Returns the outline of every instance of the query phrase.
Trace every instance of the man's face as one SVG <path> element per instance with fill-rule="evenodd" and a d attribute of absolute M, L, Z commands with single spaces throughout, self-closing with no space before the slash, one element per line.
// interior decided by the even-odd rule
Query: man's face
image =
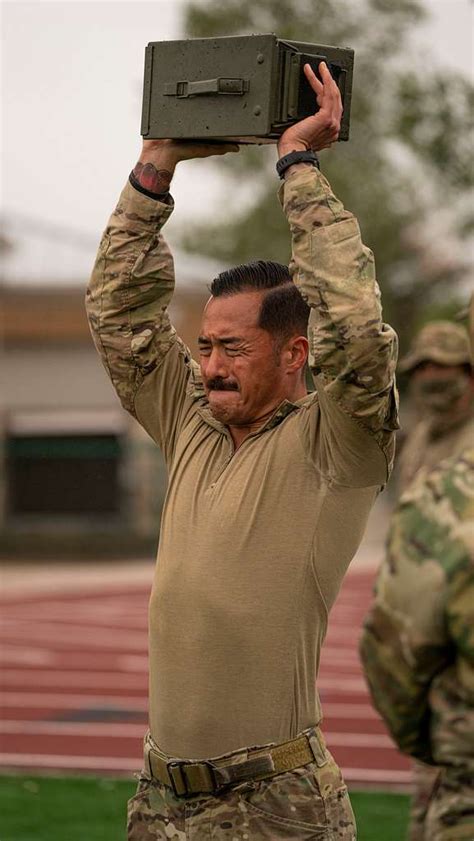
<path fill-rule="evenodd" d="M 214 298 L 210 298 L 204 310 L 199 340 L 201 373 L 211 412 L 218 421 L 231 426 L 249 426 L 270 414 L 286 397 L 287 380 L 281 365 L 281 356 L 276 347 L 274 338 L 265 330 L 258 326 L 259 316 L 263 293 L 250 291 Z"/>
<path fill-rule="evenodd" d="M 410 389 L 420 408 L 437 412 L 449 412 L 462 401 L 467 403 L 472 395 L 472 378 L 463 367 L 458 365 L 450 366 L 437 363 L 433 361 L 426 361 L 415 368 L 410 377 Z"/>

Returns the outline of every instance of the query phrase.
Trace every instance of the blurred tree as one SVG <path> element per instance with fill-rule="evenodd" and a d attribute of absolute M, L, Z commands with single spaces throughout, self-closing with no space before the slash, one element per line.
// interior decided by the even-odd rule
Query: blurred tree
<path fill-rule="evenodd" d="M 422 321 L 424 308 L 446 298 L 447 289 L 455 300 L 457 284 L 465 277 L 466 267 L 443 235 L 439 244 L 426 234 L 426 224 L 433 204 L 464 196 L 472 183 L 470 164 L 469 130 L 472 123 L 472 90 L 464 79 L 449 75 L 407 72 L 404 59 L 409 32 L 426 16 L 422 0 L 360 0 L 258 0 L 194 0 L 186 6 L 185 25 L 188 36 L 204 37 L 274 31 L 280 37 L 355 47 L 356 57 L 350 142 L 323 154 L 323 168 L 336 192 L 359 219 L 365 240 L 376 254 L 379 282 L 383 289 L 386 316 L 399 331 L 402 347 Z M 214 225 L 198 223 L 183 236 L 183 247 L 233 263 L 269 257 L 286 263 L 289 258 L 287 226 L 276 201 L 275 149 L 266 146 L 248 148 L 213 165 L 229 176 L 229 193 L 237 210 Z M 469 233 L 471 220 L 458 209 L 454 227 L 457 236 Z M 451 217 L 444 224 L 453 227 Z"/>

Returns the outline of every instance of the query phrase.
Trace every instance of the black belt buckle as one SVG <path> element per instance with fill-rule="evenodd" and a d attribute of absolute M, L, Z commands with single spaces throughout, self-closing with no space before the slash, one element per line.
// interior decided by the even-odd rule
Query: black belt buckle
<path fill-rule="evenodd" d="M 182 798 L 187 798 L 195 796 L 199 794 L 214 794 L 220 787 L 216 779 L 213 766 L 210 762 L 204 760 L 195 762 L 183 761 L 172 761 L 166 764 L 171 784 L 171 788 L 176 796 Z M 204 766 L 209 773 L 210 779 L 212 786 L 211 790 L 202 789 L 190 791 L 186 771 L 186 767 Z"/>

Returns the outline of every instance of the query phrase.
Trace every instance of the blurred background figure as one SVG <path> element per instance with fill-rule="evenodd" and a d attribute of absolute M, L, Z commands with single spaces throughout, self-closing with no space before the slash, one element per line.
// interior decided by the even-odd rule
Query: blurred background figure
<path fill-rule="evenodd" d="M 463 326 L 444 320 L 427 323 L 415 337 L 408 353 L 401 361 L 400 372 L 409 375 L 409 390 L 419 419 L 407 437 L 399 461 L 399 488 L 401 492 L 407 488 L 421 469 L 429 470 L 446 457 L 458 454 L 474 440 L 474 378 L 471 370 L 468 333 Z"/>
<path fill-rule="evenodd" d="M 390 528 L 386 558 L 378 576 L 375 600 L 365 622 L 360 651 L 373 700 L 400 749 L 423 762 L 416 765 L 410 836 L 411 841 L 451 841 L 474 838 L 474 438 L 468 414 L 469 376 L 461 359 L 466 338 L 459 327 L 447 323 L 429 324 L 419 336 L 405 362 L 405 369 L 423 365 L 415 383 L 421 395 L 427 396 L 426 413 L 405 448 L 405 477 L 410 470 L 415 477 L 401 497 Z M 432 467 L 429 439 L 435 429 L 440 439 L 438 452 L 442 452 L 441 435 L 450 441 L 457 454 Z M 474 302 L 472 298 L 470 319 L 471 347 L 474 343 Z M 442 381 L 445 394 L 434 387 Z M 443 412 L 443 395 L 450 408 Z"/>
<path fill-rule="evenodd" d="M 470 363 L 470 353 L 468 333 L 462 325 L 445 320 L 429 322 L 415 335 L 410 350 L 400 364 L 400 372 L 407 375 L 409 380 L 409 391 L 418 419 L 408 434 L 399 458 L 398 471 L 398 489 L 400 493 L 406 490 L 422 471 L 424 475 L 445 458 L 459 455 L 474 439 L 474 380 Z M 422 763 L 414 763 L 414 785 L 411 810 L 410 840 L 414 841 L 423 838 L 423 824 L 430 797 L 437 777 L 437 769 Z"/>

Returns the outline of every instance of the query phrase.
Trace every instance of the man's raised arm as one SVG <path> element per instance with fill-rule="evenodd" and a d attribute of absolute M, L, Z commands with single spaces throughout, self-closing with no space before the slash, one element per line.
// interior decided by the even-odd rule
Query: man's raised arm
<path fill-rule="evenodd" d="M 343 473 L 357 472 L 357 451 L 363 460 L 375 448 L 373 464 L 381 485 L 387 480 L 393 458 L 394 431 L 398 426 L 394 375 L 397 356 L 397 337 L 393 330 L 382 322 L 379 290 L 375 277 L 374 259 L 370 250 L 363 245 L 357 220 L 334 195 L 326 179 L 315 167 L 299 163 L 286 170 L 281 199 L 292 232 L 292 262 L 290 268 L 294 282 L 311 308 L 309 327 L 310 363 L 319 395 L 321 410 L 329 420 L 325 427 L 328 462 L 341 464 Z M 323 149 L 336 138 L 340 114 L 340 93 L 323 63 L 320 68 L 323 85 L 306 64 L 305 72 L 317 96 L 320 109 L 317 114 L 286 131 L 279 144 L 279 153 L 284 156 L 292 149 Z M 357 427 L 362 437 L 357 443 Z"/>
<path fill-rule="evenodd" d="M 147 377 L 161 366 L 174 349 L 172 371 L 168 372 L 167 409 L 170 418 L 183 399 L 189 372 L 189 354 L 178 338 L 170 322 L 167 311 L 174 287 L 174 273 L 172 256 L 161 234 L 161 229 L 173 211 L 173 201 L 168 191 L 176 164 L 182 160 L 233 151 L 238 147 L 227 145 L 214 146 L 161 140 L 144 142 L 141 156 L 124 189 L 103 235 L 87 292 L 86 307 L 95 344 L 124 408 L 137 416 L 135 401 L 138 390 Z M 162 436 L 152 422 L 144 425 L 157 440 Z"/>

